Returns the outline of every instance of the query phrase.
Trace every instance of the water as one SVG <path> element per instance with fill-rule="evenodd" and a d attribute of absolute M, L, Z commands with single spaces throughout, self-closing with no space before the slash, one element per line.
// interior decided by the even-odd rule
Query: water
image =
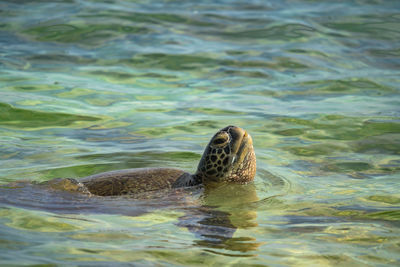
<path fill-rule="evenodd" d="M 400 183 L 400 121 L 399 75 L 400 59 L 400 5 L 398 1 L 361 0 L 355 1 L 146 1 L 45 0 L 41 1 L 0 1 L 0 184 L 0 263 L 6 265 L 30 264 L 99 266 L 114 265 L 238 265 L 249 264 L 271 266 L 394 266 L 400 264 Z M 257 175 L 254 185 L 223 188 L 212 191 L 199 188 L 159 193 L 148 199 L 132 199 L 124 197 L 99 198 L 53 191 L 25 183 L 10 188 L 9 183 L 25 180 L 42 182 L 57 177 L 81 177 L 103 171 L 137 167 L 175 167 L 194 172 L 207 141 L 218 129 L 231 124 L 242 126 L 253 136 L 257 158 Z"/>

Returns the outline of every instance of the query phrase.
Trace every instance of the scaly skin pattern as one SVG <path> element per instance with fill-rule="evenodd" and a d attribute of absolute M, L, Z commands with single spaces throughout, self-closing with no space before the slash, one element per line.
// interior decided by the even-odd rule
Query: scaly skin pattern
<path fill-rule="evenodd" d="M 91 194 L 103 196 L 113 195 L 136 194 L 174 187 L 175 182 L 180 179 L 188 180 L 192 175 L 179 169 L 167 168 L 140 168 L 136 169 L 130 169 L 108 172 L 86 177 L 79 181 L 85 186 Z"/>
<path fill-rule="evenodd" d="M 202 184 L 226 182 L 239 183 L 247 183 L 253 181 L 256 170 L 256 159 L 251 136 L 244 130 L 235 126 L 227 126 L 216 133 L 212 138 L 206 147 L 195 174 L 190 174 L 181 170 L 172 168 L 146 168 L 119 170 L 102 173 L 86 177 L 74 182 L 72 178 L 62 179 L 56 179 L 47 183 L 53 188 L 58 189 L 62 187 L 66 190 L 71 191 L 75 191 L 103 196 L 131 194 L 135 194 L 165 189 L 192 186 Z M 68 183 L 64 182 L 68 179 Z M 80 190 L 73 190 L 77 188 Z"/>
<path fill-rule="evenodd" d="M 256 171 L 256 160 L 251 137 L 247 132 L 240 128 L 235 126 L 228 126 L 216 133 L 207 146 L 201 159 L 197 170 L 196 175 L 202 178 L 203 183 L 212 182 L 226 182 L 247 183 L 253 181 Z"/>

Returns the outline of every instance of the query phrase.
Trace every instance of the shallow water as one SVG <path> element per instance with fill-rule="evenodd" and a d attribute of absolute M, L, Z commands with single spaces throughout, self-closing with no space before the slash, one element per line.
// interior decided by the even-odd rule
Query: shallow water
<path fill-rule="evenodd" d="M 175 1 L 23 1 L 0 1 L 0 184 L 0 264 L 129 265 L 232 265 L 253 264 L 273 266 L 391 266 L 400 265 L 400 182 L 400 100 L 399 96 L 400 40 L 400 3 L 396 1 L 193 1 L 189 2 Z M 103 171 L 126 168 L 160 166 L 181 168 L 193 173 L 208 140 L 218 129 L 231 124 L 242 126 L 253 136 L 257 158 L 257 175 L 254 185 L 226 187 L 212 190 L 197 188 L 160 193 L 149 199 L 132 199 L 125 197 L 99 198 L 48 190 L 33 184 L 8 185 L 20 180 L 44 181 L 57 177 L 81 177 Z"/>

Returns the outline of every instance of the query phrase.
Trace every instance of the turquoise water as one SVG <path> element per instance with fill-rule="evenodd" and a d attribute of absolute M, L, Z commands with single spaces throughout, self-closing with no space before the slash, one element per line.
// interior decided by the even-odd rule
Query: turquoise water
<path fill-rule="evenodd" d="M 41 1 L 0 1 L 0 185 L 0 263 L 6 265 L 40 264 L 97 266 L 134 264 L 139 266 L 188 265 L 335 266 L 394 266 L 400 264 L 400 152 L 400 3 L 396 1 L 363 0 L 353 1 L 146 1 L 45 0 Z M 257 158 L 257 173 L 254 185 L 228 187 L 209 191 L 202 188 L 162 192 L 149 199 L 133 199 L 125 197 L 99 198 L 53 191 L 25 183 L 10 188 L 9 183 L 23 180 L 44 181 L 58 177 L 81 177 L 103 171 L 139 167 L 174 167 L 193 172 L 209 139 L 218 129 L 231 124 L 245 128 L 253 136 Z"/>

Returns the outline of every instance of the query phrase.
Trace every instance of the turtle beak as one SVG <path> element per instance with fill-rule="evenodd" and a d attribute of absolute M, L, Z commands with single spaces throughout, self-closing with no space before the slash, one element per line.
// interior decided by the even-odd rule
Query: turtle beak
<path fill-rule="evenodd" d="M 231 126 L 228 131 L 231 137 L 231 152 L 234 154 L 236 154 L 239 148 L 243 138 L 245 132 L 244 130 L 240 128 L 235 126 Z"/>
<path fill-rule="evenodd" d="M 229 131 L 233 141 L 231 144 L 231 150 L 233 154 L 238 154 L 239 151 L 242 146 L 246 143 L 250 142 L 252 145 L 252 141 L 250 135 L 243 129 L 239 127 L 234 126 L 230 126 Z"/>
<path fill-rule="evenodd" d="M 242 143 L 245 142 L 246 142 L 250 145 L 254 144 L 253 143 L 252 137 L 248 133 L 246 130 L 245 133 L 243 137 Z"/>
<path fill-rule="evenodd" d="M 239 146 L 236 152 L 236 161 L 243 162 L 248 153 L 252 151 L 253 149 L 253 142 L 251 136 L 246 132 L 248 131 L 244 131 L 244 133 L 239 144 Z"/>

